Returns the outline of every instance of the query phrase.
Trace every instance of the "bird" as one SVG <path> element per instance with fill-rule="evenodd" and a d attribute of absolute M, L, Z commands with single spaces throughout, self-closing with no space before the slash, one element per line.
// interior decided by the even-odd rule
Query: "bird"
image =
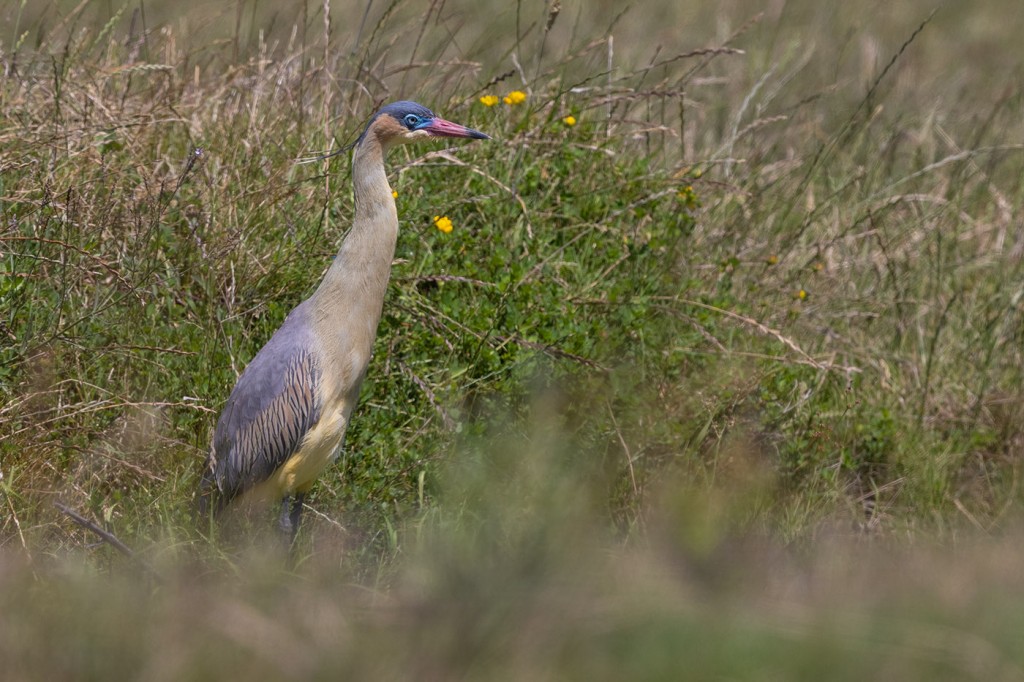
<path fill-rule="evenodd" d="M 240 375 L 219 416 L 205 464 L 198 494 L 198 509 L 201 519 L 208 519 L 242 497 L 260 505 L 281 504 L 278 527 L 290 547 L 295 545 L 305 497 L 321 473 L 338 457 L 368 367 L 382 311 L 399 229 L 396 201 L 386 175 L 385 156 L 390 148 L 440 137 L 449 138 L 490 139 L 487 134 L 440 118 L 425 106 L 409 101 L 396 101 L 378 109 L 352 147 L 352 178 L 355 204 L 353 222 L 317 289 L 310 297 L 298 304 Z"/>

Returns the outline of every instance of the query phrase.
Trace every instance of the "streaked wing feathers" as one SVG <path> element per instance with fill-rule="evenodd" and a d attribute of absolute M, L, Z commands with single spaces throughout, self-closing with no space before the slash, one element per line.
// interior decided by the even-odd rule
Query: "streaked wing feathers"
<path fill-rule="evenodd" d="M 218 490 L 225 501 L 245 491 L 269 477 L 297 451 L 307 433 L 320 418 L 321 407 L 317 391 L 320 379 L 320 371 L 314 349 L 314 339 L 306 303 L 294 309 L 281 327 L 246 367 L 227 401 L 216 427 L 207 475 L 213 473 Z"/>

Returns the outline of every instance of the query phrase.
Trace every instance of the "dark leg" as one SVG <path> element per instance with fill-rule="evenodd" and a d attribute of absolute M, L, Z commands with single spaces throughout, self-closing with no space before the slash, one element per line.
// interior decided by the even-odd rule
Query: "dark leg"
<path fill-rule="evenodd" d="M 281 514 L 279 518 L 279 527 L 282 533 L 287 539 L 289 548 L 293 547 L 300 525 L 305 493 L 297 493 L 293 496 L 288 496 L 283 499 L 282 503 Z"/>
<path fill-rule="evenodd" d="M 301 520 L 302 510 L 304 505 L 305 493 L 297 493 L 293 499 L 290 514 L 290 520 L 292 527 L 292 545 L 299 530 Z"/>

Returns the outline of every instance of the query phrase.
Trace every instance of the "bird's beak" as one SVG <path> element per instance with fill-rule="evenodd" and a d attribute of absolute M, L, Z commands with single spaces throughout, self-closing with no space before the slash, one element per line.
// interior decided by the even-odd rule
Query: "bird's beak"
<path fill-rule="evenodd" d="M 435 117 L 425 126 L 421 128 L 433 136 L 484 139 L 491 139 L 490 136 L 483 133 L 443 119 Z"/>

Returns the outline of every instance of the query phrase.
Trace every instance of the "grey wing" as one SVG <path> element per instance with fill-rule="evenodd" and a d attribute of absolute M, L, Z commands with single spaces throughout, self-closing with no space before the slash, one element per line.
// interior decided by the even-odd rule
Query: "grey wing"
<path fill-rule="evenodd" d="M 217 488 L 226 501 L 268 478 L 298 450 L 306 434 L 319 420 L 321 408 L 318 392 L 320 377 L 308 307 L 305 302 L 292 311 L 284 323 L 244 370 L 230 396 L 218 421 L 208 463 L 207 476 L 213 476 Z"/>

